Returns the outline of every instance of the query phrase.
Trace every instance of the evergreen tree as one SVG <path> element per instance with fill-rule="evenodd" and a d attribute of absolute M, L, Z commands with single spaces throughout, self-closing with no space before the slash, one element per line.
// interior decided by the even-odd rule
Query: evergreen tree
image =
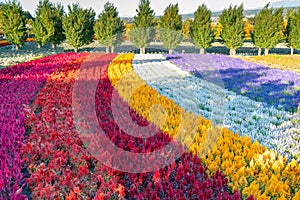
<path fill-rule="evenodd" d="M 226 47 L 230 49 L 230 55 L 235 55 L 236 53 L 236 49 L 243 45 L 244 26 L 243 17 L 244 19 L 243 12 L 243 5 L 238 6 L 240 7 L 229 5 L 231 6 L 228 9 L 224 9 L 221 14 L 220 17 L 220 22 L 222 26 L 222 29 L 221 36 L 224 41 Z"/>
<path fill-rule="evenodd" d="M 75 52 L 77 52 L 79 47 L 90 43 L 93 41 L 93 37 L 94 33 L 93 28 L 95 21 L 95 13 L 91 8 L 89 9 L 83 9 L 78 5 L 80 4 L 72 4 L 72 6 L 68 5 L 68 15 L 63 16 L 63 27 L 66 38 L 67 43 L 73 47 Z"/>
<path fill-rule="evenodd" d="M 291 54 L 292 56 L 294 52 L 294 48 L 299 49 L 300 51 L 300 7 L 298 7 L 298 9 L 291 13 L 290 17 L 288 18 L 287 33 L 287 41 L 291 50 Z"/>
<path fill-rule="evenodd" d="M 205 53 L 205 49 L 210 47 L 214 39 L 214 32 L 212 28 L 211 21 L 211 11 L 207 9 L 207 8 L 203 3 L 202 5 L 198 7 L 198 8 L 194 14 L 194 21 L 192 25 L 192 37 L 196 47 L 200 48 L 200 52 L 201 54 Z"/>
<path fill-rule="evenodd" d="M 180 31 L 182 27 L 182 19 L 180 14 L 179 16 L 179 9 L 178 4 L 169 4 L 165 10 L 163 16 L 162 16 L 160 21 L 161 33 L 161 37 L 163 44 L 165 48 L 169 49 L 169 53 L 172 54 L 173 49 L 177 47 L 180 43 L 182 40 L 182 35 Z"/>
<path fill-rule="evenodd" d="M 36 18 L 32 26 L 32 31 L 35 36 L 35 40 L 38 45 L 38 48 L 50 42 L 55 33 L 55 30 L 53 18 L 52 11 L 54 8 L 53 4 L 48 0 L 42 0 L 44 1 L 39 1 L 39 4 L 36 11 Z"/>
<path fill-rule="evenodd" d="M 50 40 L 52 43 L 52 47 L 55 48 L 55 46 L 60 44 L 65 40 L 65 36 L 63 32 L 63 23 L 64 9 L 62 5 L 61 4 L 57 4 L 54 8 L 52 16 L 53 16 L 54 30 L 54 34 L 51 38 Z"/>
<path fill-rule="evenodd" d="M 268 3 L 255 17 L 253 33 L 253 40 L 255 45 L 259 48 L 258 55 L 261 55 L 261 48 L 265 48 L 265 55 L 268 55 L 268 51 L 270 48 L 274 48 L 280 41 L 282 39 L 283 21 L 283 8 L 276 9 L 270 8 Z"/>
<path fill-rule="evenodd" d="M 161 39 L 160 36 L 160 18 L 154 18 L 153 22 L 154 24 L 155 33 L 154 37 L 154 41 L 159 41 Z"/>
<path fill-rule="evenodd" d="M 0 19 L 1 28 L 5 34 L 6 36 L 7 41 L 14 45 L 15 45 L 17 50 L 19 49 L 19 46 L 22 46 L 26 37 L 25 17 L 21 5 L 15 1 L 11 1 L 6 3 L 1 6 Z"/>
<path fill-rule="evenodd" d="M 105 45 L 106 47 L 106 52 L 109 53 L 111 47 L 112 53 L 115 46 L 122 43 L 125 27 L 122 21 L 118 15 L 118 13 L 117 9 L 112 3 L 108 2 L 104 5 L 104 9 L 103 12 L 99 15 L 98 19 L 95 24 L 94 28 L 96 36 L 96 37 L 101 45 Z"/>
<path fill-rule="evenodd" d="M 155 15 L 154 11 L 150 6 L 150 0 L 140 0 L 138 7 L 136 11 L 137 13 L 134 17 L 133 25 L 132 29 L 129 34 L 129 37 L 132 43 L 139 48 L 140 48 L 140 53 L 145 53 L 145 49 L 150 43 L 153 38 L 154 38 L 155 32 L 153 20 Z"/>

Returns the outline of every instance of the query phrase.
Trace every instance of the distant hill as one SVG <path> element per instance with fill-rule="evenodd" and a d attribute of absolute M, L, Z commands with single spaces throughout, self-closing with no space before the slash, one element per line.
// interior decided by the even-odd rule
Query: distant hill
<path fill-rule="evenodd" d="M 286 8 L 293 7 L 299 7 L 300 5 L 300 0 L 280 0 L 282 1 L 277 1 L 270 4 L 271 7 L 277 8 L 282 7 Z"/>
<path fill-rule="evenodd" d="M 284 0 L 280 1 L 277 1 L 270 4 L 270 7 L 276 8 L 283 7 L 285 8 L 285 10 L 289 8 L 296 8 L 300 6 L 300 0 Z M 244 15 L 247 17 L 256 15 L 262 8 L 255 8 L 257 9 L 252 9 L 244 10 Z M 182 19 L 184 20 L 186 19 L 193 18 L 193 13 L 189 13 L 187 14 L 182 14 Z M 218 17 L 221 15 L 222 11 L 222 10 L 220 11 L 212 11 L 212 17 Z M 127 22 L 131 22 L 133 21 L 133 17 L 125 17 L 121 19 L 123 19 L 127 21 Z M 156 16 L 156 18 L 160 17 L 161 16 Z"/>

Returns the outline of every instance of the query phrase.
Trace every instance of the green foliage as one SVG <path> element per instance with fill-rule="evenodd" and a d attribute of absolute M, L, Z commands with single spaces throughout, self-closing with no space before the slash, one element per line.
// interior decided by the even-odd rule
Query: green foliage
<path fill-rule="evenodd" d="M 129 38 L 134 45 L 141 49 L 141 53 L 145 53 L 145 49 L 149 44 L 151 42 L 155 35 L 154 22 L 153 23 L 155 12 L 154 14 L 154 10 L 150 7 L 150 1 L 148 0 L 140 0 L 138 7 L 136 11 L 137 13 L 134 17 L 133 25 L 132 29 L 129 33 Z"/>
<path fill-rule="evenodd" d="M 58 44 L 62 42 L 64 39 L 64 37 L 62 29 L 62 18 L 64 13 L 63 8 L 60 4 L 56 6 L 48 0 L 42 0 L 44 1 L 40 1 L 36 11 L 36 18 L 32 25 L 32 31 L 35 36 L 35 41 L 40 45 L 44 45 L 51 42 L 54 44 Z"/>
<path fill-rule="evenodd" d="M 67 43 L 73 47 L 75 51 L 76 53 L 78 49 L 78 48 L 84 45 L 91 43 L 93 40 L 94 31 L 93 28 L 95 21 L 95 12 L 91 9 L 83 9 L 78 5 L 80 4 L 72 4 L 72 6 L 68 6 L 69 13 L 63 17 L 63 27 L 66 38 Z"/>
<path fill-rule="evenodd" d="M 101 45 L 105 45 L 109 50 L 109 47 L 113 47 L 117 45 L 122 43 L 123 38 L 125 29 L 125 27 L 121 19 L 118 15 L 118 13 L 117 9 L 112 3 L 108 2 L 104 5 L 104 11 L 99 15 L 98 19 L 95 24 L 94 28 L 96 36 L 96 37 Z"/>
<path fill-rule="evenodd" d="M 61 43 L 65 40 L 65 36 L 63 32 L 63 23 L 64 9 L 62 5 L 61 4 L 57 4 L 54 9 L 53 11 L 53 15 L 54 29 L 55 29 L 54 34 L 51 38 L 51 43 L 52 41 L 53 45 L 57 45 Z"/>
<path fill-rule="evenodd" d="M 1 28 L 2 30 L 5 34 L 8 42 L 12 44 L 16 45 L 16 49 L 23 45 L 26 35 L 25 18 L 24 13 L 20 4 L 15 1 L 9 1 L 1 6 L 0 19 Z"/>
<path fill-rule="evenodd" d="M 165 10 L 163 16 L 162 16 L 160 21 L 161 33 L 161 37 L 163 44 L 165 48 L 169 49 L 169 50 L 171 54 L 172 49 L 176 48 L 180 43 L 182 40 L 182 35 L 180 31 L 182 27 L 182 19 L 180 14 L 179 16 L 179 9 L 178 4 L 169 4 Z"/>
<path fill-rule="evenodd" d="M 39 4 L 36 11 L 36 18 L 32 26 L 32 31 L 35 36 L 35 41 L 40 45 L 44 45 L 50 42 L 51 38 L 54 34 L 55 32 L 54 23 L 52 17 L 53 4 L 48 1 L 50 0 L 42 0 L 44 1 L 39 1 Z"/>
<path fill-rule="evenodd" d="M 243 17 L 244 19 L 243 12 L 243 5 L 238 6 L 240 7 L 229 5 L 231 6 L 227 9 L 224 9 L 221 14 L 220 17 L 220 22 L 222 26 L 222 29 L 221 36 L 224 41 L 226 47 L 230 48 L 231 52 L 231 55 L 235 54 L 235 49 L 239 48 L 243 43 L 244 30 L 244 26 Z"/>
<path fill-rule="evenodd" d="M 298 49 L 300 49 L 300 7 L 298 7 L 298 9 L 291 14 L 289 20 L 288 18 L 287 35 L 287 40 L 289 44 L 289 46 Z"/>
<path fill-rule="evenodd" d="M 254 44 L 259 47 L 268 49 L 273 48 L 279 43 L 282 38 L 283 22 L 283 8 L 276 9 L 270 8 L 268 3 L 255 17 L 254 21 L 253 38 Z"/>
<path fill-rule="evenodd" d="M 194 21 L 192 25 L 192 38 L 194 42 L 196 47 L 201 48 L 209 48 L 211 45 L 214 39 L 214 32 L 211 25 L 211 11 L 207 9 L 207 8 L 203 3 L 202 5 L 198 7 L 198 8 L 194 14 Z"/>

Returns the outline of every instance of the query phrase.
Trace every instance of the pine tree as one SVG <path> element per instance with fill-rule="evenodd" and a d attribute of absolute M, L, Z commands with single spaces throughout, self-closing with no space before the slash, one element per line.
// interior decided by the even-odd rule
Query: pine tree
<path fill-rule="evenodd" d="M 132 43 L 139 48 L 140 48 L 140 53 L 145 53 L 145 49 L 150 43 L 153 39 L 155 34 L 154 23 L 153 24 L 154 15 L 155 15 L 154 11 L 150 6 L 150 0 L 140 0 L 138 7 L 137 11 L 136 9 L 137 14 L 134 16 L 133 25 L 132 29 L 129 34 L 129 37 Z"/>
<path fill-rule="evenodd" d="M 65 40 L 65 36 L 63 32 L 63 23 L 64 9 L 62 5 L 61 4 L 57 4 L 54 8 L 53 13 L 54 33 L 55 34 L 51 37 L 50 41 L 52 42 L 52 47 L 55 48 L 55 46 L 60 44 Z"/>
<path fill-rule="evenodd" d="M 79 47 L 90 43 L 93 41 L 93 37 L 94 33 L 93 28 L 95 21 L 95 13 L 91 8 L 89 9 L 83 9 L 78 5 L 80 4 L 72 4 L 72 6 L 68 5 L 68 15 L 63 16 L 63 27 L 66 38 L 67 43 L 73 47 L 75 52 L 77 52 Z"/>
<path fill-rule="evenodd" d="M 180 14 L 179 16 L 179 9 L 178 4 L 169 4 L 165 10 L 163 16 L 162 16 L 160 21 L 161 33 L 161 37 L 163 44 L 165 48 L 169 49 L 169 53 L 172 54 L 173 49 L 177 47 L 180 43 L 182 40 L 182 35 L 180 31 L 182 27 L 182 19 Z"/>
<path fill-rule="evenodd" d="M 196 47 L 200 48 L 200 53 L 203 54 L 205 53 L 205 49 L 210 47 L 214 39 L 214 33 L 212 28 L 211 15 L 211 11 L 207 9 L 207 8 L 203 3 L 194 13 L 194 21 L 192 25 L 192 37 Z"/>
<path fill-rule="evenodd" d="M 39 4 L 36 11 L 36 18 L 32 26 L 32 32 L 33 32 L 35 36 L 35 40 L 38 45 L 39 49 L 42 45 L 44 45 L 50 42 L 55 33 L 55 30 L 53 18 L 53 14 L 52 14 L 54 7 L 52 3 L 48 0 L 42 0 L 44 1 L 39 1 Z"/>
<path fill-rule="evenodd" d="M 253 40 L 255 45 L 259 48 L 258 55 L 261 55 L 261 48 L 265 48 L 265 55 L 268 55 L 268 51 L 270 48 L 274 48 L 280 41 L 282 39 L 283 21 L 283 8 L 276 9 L 270 8 L 268 3 L 255 17 L 254 27 L 253 32 Z"/>
<path fill-rule="evenodd" d="M 244 18 L 243 13 L 243 5 L 238 6 L 240 7 L 229 5 L 231 6 L 228 9 L 224 9 L 221 14 L 220 17 L 220 22 L 222 26 L 222 29 L 221 36 L 224 41 L 226 47 L 230 49 L 230 55 L 235 55 L 236 53 L 236 49 L 242 46 L 243 42 L 244 29 L 244 25 L 243 18 Z"/>
<path fill-rule="evenodd" d="M 0 20 L 1 28 L 5 34 L 6 36 L 7 41 L 14 45 L 15 45 L 17 50 L 19 49 L 19 46 L 22 46 L 26 37 L 25 17 L 21 5 L 15 1 L 11 1 L 2 5 L 1 11 L 0 14 Z"/>
<path fill-rule="evenodd" d="M 287 33 L 287 41 L 291 50 L 291 54 L 292 56 L 294 52 L 294 48 L 299 49 L 300 51 L 300 7 L 298 7 L 298 9 L 291 13 L 290 17 L 288 18 Z"/>
<path fill-rule="evenodd" d="M 98 40 L 101 45 L 105 45 L 106 47 L 106 53 L 109 53 L 111 47 L 112 53 L 115 46 L 122 43 L 125 27 L 122 21 L 118 15 L 118 13 L 117 9 L 112 3 L 108 2 L 104 5 L 104 9 L 103 12 L 99 15 L 98 19 L 95 24 L 94 28 L 97 40 Z"/>

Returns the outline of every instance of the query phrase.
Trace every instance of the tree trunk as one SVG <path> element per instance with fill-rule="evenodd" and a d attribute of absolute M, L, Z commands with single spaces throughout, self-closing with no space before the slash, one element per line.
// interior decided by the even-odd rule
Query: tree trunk
<path fill-rule="evenodd" d="M 205 54 L 205 49 L 204 48 L 200 48 L 200 54 Z"/>
<path fill-rule="evenodd" d="M 52 44 L 52 47 L 53 49 L 57 47 L 56 46 L 53 42 Z"/>
<path fill-rule="evenodd" d="M 147 48 L 143 47 L 143 54 L 146 54 L 146 49 Z"/>
<path fill-rule="evenodd" d="M 111 53 L 114 53 L 114 46 L 112 46 L 111 49 Z"/>
<path fill-rule="evenodd" d="M 41 48 L 41 44 L 38 43 L 38 48 L 40 49 Z"/>
<path fill-rule="evenodd" d="M 106 53 L 109 53 L 110 49 L 110 47 L 108 46 L 106 46 Z"/>
<path fill-rule="evenodd" d="M 173 50 L 171 49 L 169 49 L 169 54 L 173 54 Z"/>
<path fill-rule="evenodd" d="M 140 54 L 143 54 L 143 48 L 140 48 Z"/>
<path fill-rule="evenodd" d="M 260 47 L 258 47 L 258 56 L 261 56 L 261 51 L 262 51 Z"/>
<path fill-rule="evenodd" d="M 295 54 L 294 53 L 294 48 L 293 47 L 289 48 L 291 49 L 291 55 Z"/>
<path fill-rule="evenodd" d="M 78 48 L 74 48 L 74 50 L 77 54 L 78 51 Z"/>
<path fill-rule="evenodd" d="M 15 49 L 18 50 L 19 50 L 19 45 L 15 45 Z"/>
<path fill-rule="evenodd" d="M 236 50 L 233 48 L 231 48 L 230 51 L 230 56 L 235 56 L 236 54 Z"/>
<path fill-rule="evenodd" d="M 265 50 L 264 55 L 268 55 L 269 53 L 269 49 L 265 48 Z"/>

